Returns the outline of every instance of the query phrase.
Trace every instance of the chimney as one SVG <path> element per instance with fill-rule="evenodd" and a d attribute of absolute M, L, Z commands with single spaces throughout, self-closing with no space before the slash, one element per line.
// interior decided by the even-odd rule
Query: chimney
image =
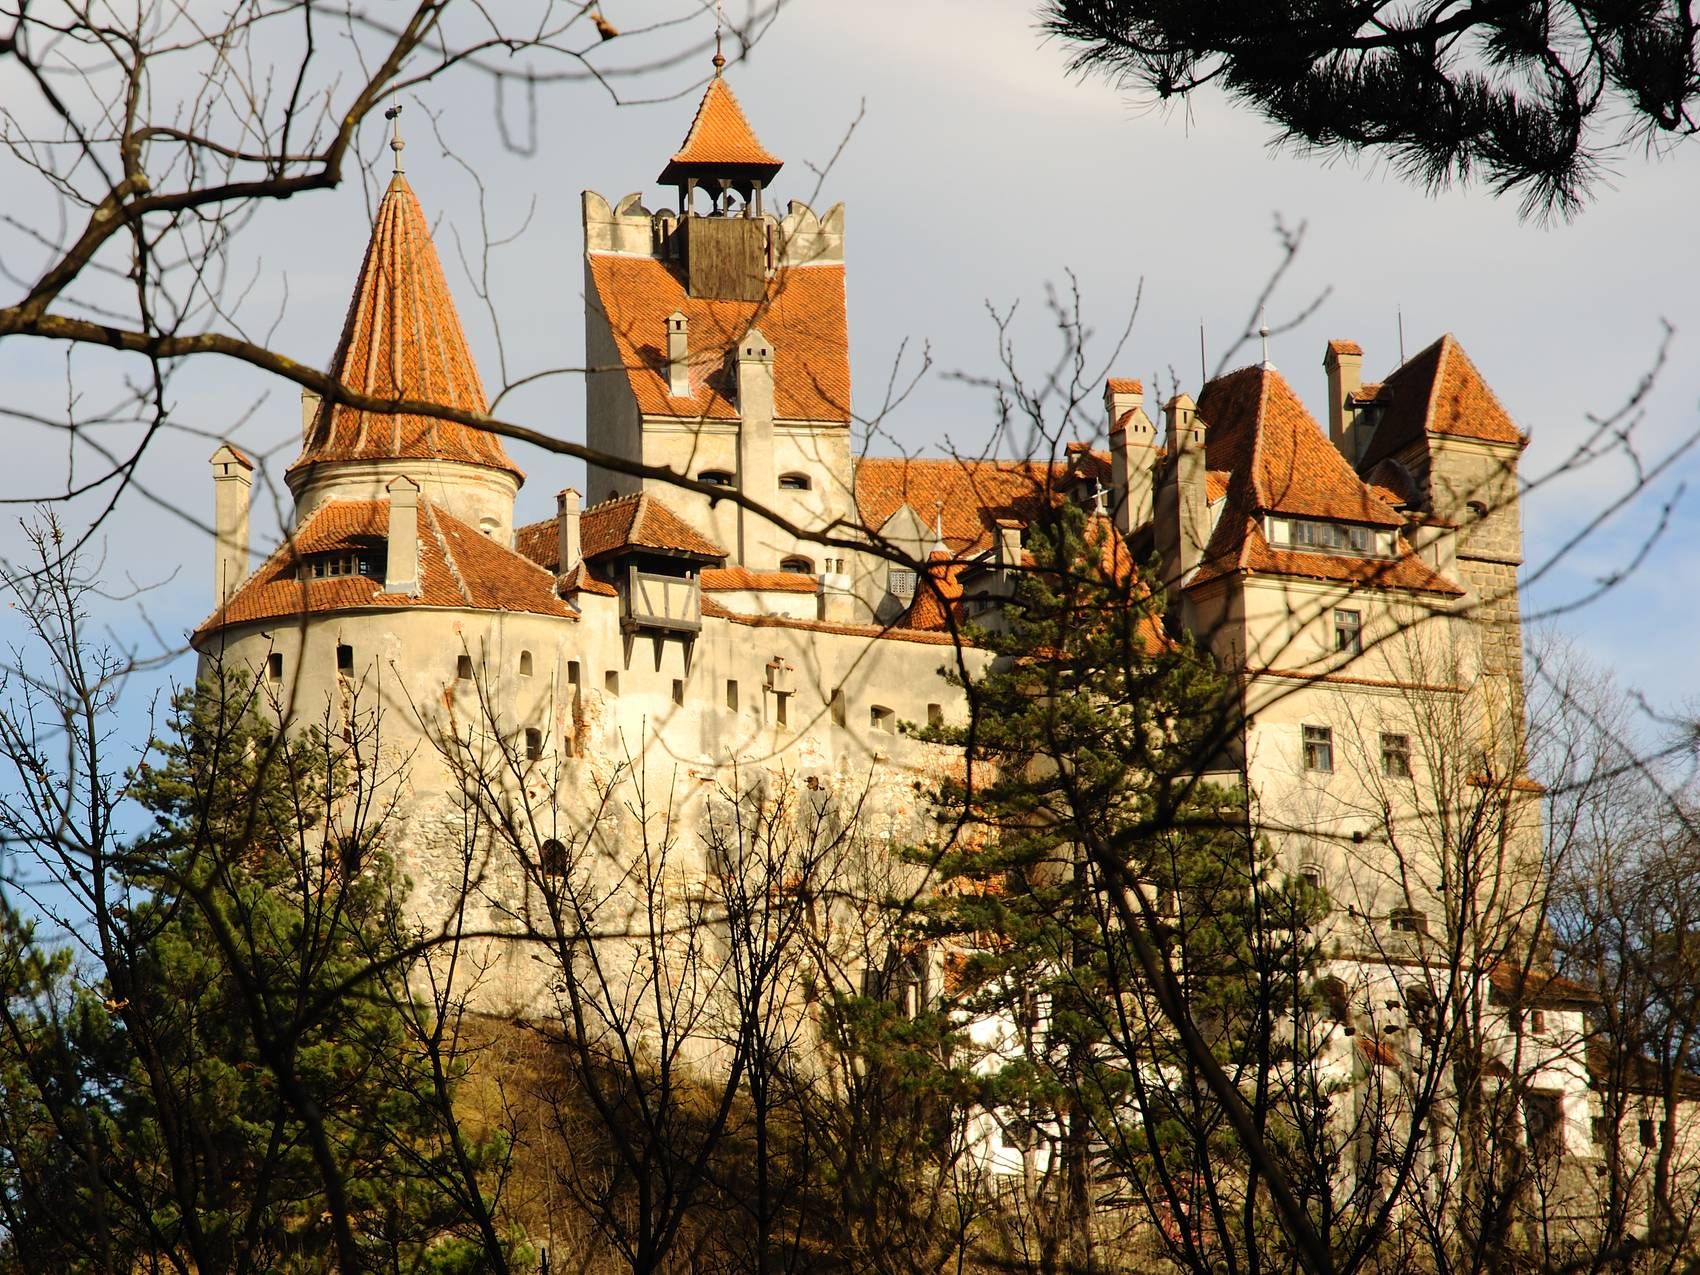
<path fill-rule="evenodd" d="M 682 312 L 676 311 L 667 318 L 667 346 L 668 394 L 673 397 L 684 397 L 690 394 L 688 370 L 688 319 Z"/>
<path fill-rule="evenodd" d="M 1184 582 L 1199 563 L 1208 538 L 1209 520 L 1206 486 L 1206 424 L 1197 418 L 1195 402 L 1186 393 L 1179 393 L 1165 406 L 1167 447 L 1170 459 L 1157 527 L 1157 539 L 1162 558 L 1165 583 L 1173 588 Z"/>
<path fill-rule="evenodd" d="M 417 513 L 419 486 L 404 474 L 391 480 L 386 489 L 389 496 L 389 515 L 387 557 L 384 588 L 385 593 L 417 596 L 421 592 L 418 520 Z"/>
<path fill-rule="evenodd" d="M 774 362 L 772 346 L 758 329 L 751 327 L 736 348 L 736 379 L 740 423 L 738 441 L 738 481 L 743 496 L 770 508 L 777 492 L 774 450 Z M 775 537 L 763 518 L 746 508 L 739 507 L 740 564 L 754 570 L 777 570 L 779 558 Z"/>
<path fill-rule="evenodd" d="M 1357 414 L 1351 403 L 1361 387 L 1362 348 L 1355 342 L 1344 340 L 1330 340 L 1327 345 L 1323 364 L 1327 378 L 1329 402 L 1329 439 L 1355 469 L 1363 450 L 1355 425 Z"/>
<path fill-rule="evenodd" d="M 301 390 L 301 423 L 303 446 L 311 445 L 313 427 L 321 406 L 322 399 L 318 392 L 304 386 Z"/>
<path fill-rule="evenodd" d="M 857 602 L 850 576 L 846 570 L 846 559 L 829 557 L 823 560 L 817 586 L 817 618 L 824 623 L 851 624 L 856 620 Z"/>
<path fill-rule="evenodd" d="M 247 576 L 249 568 L 250 523 L 252 462 L 236 448 L 227 443 L 220 446 L 210 458 L 214 480 L 215 605 L 223 605 Z"/>
<path fill-rule="evenodd" d="M 997 565 L 1006 573 L 1005 578 L 1010 578 L 1008 574 L 1022 566 L 1022 538 L 1023 526 L 1019 521 L 1008 519 L 998 519 L 996 523 L 996 535 L 995 552 Z"/>
<path fill-rule="evenodd" d="M 1112 482 L 1116 525 L 1123 535 L 1128 535 L 1151 520 L 1153 513 L 1153 475 L 1156 457 L 1154 426 L 1142 409 L 1142 382 L 1132 379 L 1111 379 L 1106 382 L 1105 397 L 1112 462 Z"/>
<path fill-rule="evenodd" d="M 576 489 L 568 487 L 557 494 L 558 574 L 565 575 L 578 566 L 582 558 L 580 533 L 581 495 Z"/>

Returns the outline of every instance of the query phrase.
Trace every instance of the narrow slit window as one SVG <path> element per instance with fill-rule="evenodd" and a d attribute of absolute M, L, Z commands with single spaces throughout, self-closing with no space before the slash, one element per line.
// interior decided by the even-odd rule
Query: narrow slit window
<path fill-rule="evenodd" d="M 464 652 L 457 657 L 457 669 L 456 676 L 458 680 L 471 681 L 474 673 L 472 657 Z"/>
<path fill-rule="evenodd" d="M 352 646 L 347 644 L 338 644 L 336 651 L 336 663 L 339 673 L 347 674 L 353 672 L 354 666 L 354 650 Z"/>
<path fill-rule="evenodd" d="M 609 670 L 605 672 L 604 685 L 605 692 L 608 696 L 617 697 L 620 692 L 620 680 L 618 671 Z"/>
<path fill-rule="evenodd" d="M 680 706 L 684 705 L 685 695 L 685 682 L 681 679 L 672 679 L 672 701 L 675 705 Z"/>
<path fill-rule="evenodd" d="M 542 755 L 542 735 L 541 730 L 534 728 L 527 728 L 524 733 L 525 758 L 530 761 L 538 761 Z"/>
<path fill-rule="evenodd" d="M 522 650 L 519 656 L 518 665 L 518 672 L 520 676 L 529 677 L 533 675 L 533 656 L 529 650 Z"/>
<path fill-rule="evenodd" d="M 834 689 L 831 700 L 831 717 L 834 725 L 840 727 L 847 726 L 847 711 L 845 695 L 842 687 Z"/>
<path fill-rule="evenodd" d="M 273 683 L 279 683 L 283 680 L 284 670 L 284 658 L 281 652 L 271 652 L 267 658 L 267 676 L 269 681 Z"/>
<path fill-rule="evenodd" d="M 567 680 L 569 685 L 576 688 L 580 685 L 581 675 L 579 662 L 571 659 L 567 664 Z"/>
<path fill-rule="evenodd" d="M 727 709 L 736 712 L 739 708 L 739 685 L 736 680 L 730 679 L 726 682 L 726 691 L 725 700 Z"/>

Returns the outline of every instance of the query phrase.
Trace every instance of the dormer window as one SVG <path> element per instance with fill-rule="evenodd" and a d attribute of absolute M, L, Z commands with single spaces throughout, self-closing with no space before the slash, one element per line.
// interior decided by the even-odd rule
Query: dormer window
<path fill-rule="evenodd" d="M 1327 552 L 1370 553 L 1374 543 L 1372 529 L 1364 526 L 1309 520 L 1294 519 L 1291 523 L 1291 543 L 1295 546 L 1318 549 Z"/>
<path fill-rule="evenodd" d="M 348 576 L 383 577 L 383 562 L 381 553 L 372 547 L 313 554 L 306 557 L 298 568 L 298 578 L 305 580 Z"/>
<path fill-rule="evenodd" d="M 697 476 L 697 481 L 706 485 L 731 488 L 735 486 L 735 481 L 733 473 L 726 470 L 712 469 L 701 471 Z"/>
<path fill-rule="evenodd" d="M 782 490 L 806 491 L 811 489 L 812 483 L 808 475 L 794 472 L 780 475 L 778 479 L 778 487 Z"/>

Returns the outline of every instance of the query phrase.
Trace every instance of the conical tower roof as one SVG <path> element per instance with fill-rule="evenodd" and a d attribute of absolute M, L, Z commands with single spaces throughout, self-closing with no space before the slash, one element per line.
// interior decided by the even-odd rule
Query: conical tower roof
<path fill-rule="evenodd" d="M 766 149 L 756 137 L 733 92 L 717 70 L 700 103 L 689 130 L 678 152 L 674 154 L 657 180 L 676 185 L 691 177 L 755 178 L 766 183 L 779 171 L 783 162 Z"/>
<path fill-rule="evenodd" d="M 332 366 L 333 375 L 350 388 L 376 398 L 420 400 L 479 414 L 489 407 L 420 204 L 403 175 L 397 171 L 384 194 Z M 313 421 L 291 475 L 317 463 L 337 461 L 442 460 L 474 464 L 505 471 L 523 480 L 523 474 L 505 452 L 498 436 L 451 421 L 408 414 L 386 414 L 326 403 Z"/>

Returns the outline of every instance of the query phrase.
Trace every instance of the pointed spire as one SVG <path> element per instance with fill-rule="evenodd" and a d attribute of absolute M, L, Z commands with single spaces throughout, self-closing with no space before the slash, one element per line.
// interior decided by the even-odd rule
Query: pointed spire
<path fill-rule="evenodd" d="M 1269 359 L 1268 339 L 1271 334 L 1271 330 L 1267 324 L 1266 311 L 1265 307 L 1260 306 L 1260 326 L 1258 333 L 1261 339 L 1262 348 L 1261 367 L 1268 370 L 1275 370 Z"/>
<path fill-rule="evenodd" d="M 732 90 L 719 72 L 725 60 L 717 54 L 716 73 L 706 90 L 679 151 L 673 155 L 657 180 L 665 184 L 680 185 L 690 179 L 730 178 L 740 188 L 753 179 L 767 184 L 782 166 L 782 162 L 759 142 Z"/>
<path fill-rule="evenodd" d="M 379 398 L 420 400 L 473 413 L 487 412 L 487 400 L 419 203 L 399 168 L 382 199 L 331 370 L 349 388 Z M 413 415 L 375 413 L 325 402 L 308 430 L 302 454 L 290 468 L 292 475 L 317 462 L 437 459 L 474 464 L 504 471 L 524 480 L 497 436 L 455 422 Z M 399 132 L 391 143 L 400 161 Z"/>

